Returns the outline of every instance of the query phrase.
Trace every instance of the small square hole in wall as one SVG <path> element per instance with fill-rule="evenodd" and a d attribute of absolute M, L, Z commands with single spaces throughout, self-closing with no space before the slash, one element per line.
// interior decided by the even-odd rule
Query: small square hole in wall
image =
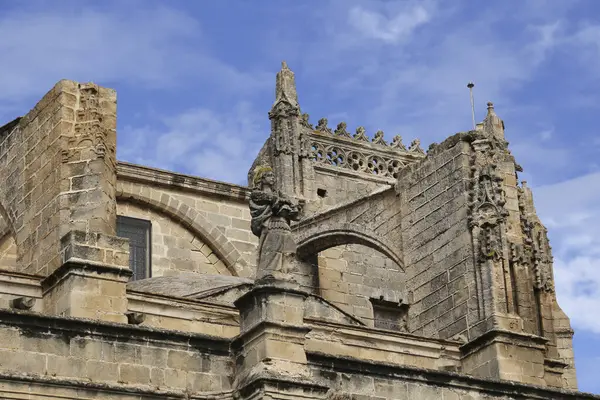
<path fill-rule="evenodd" d="M 327 190 L 322 188 L 318 188 L 317 191 L 317 195 L 322 198 L 326 197 L 327 193 Z"/>
<path fill-rule="evenodd" d="M 408 331 L 407 320 L 408 308 L 408 304 L 388 302 L 380 298 L 381 299 L 370 299 L 373 309 L 374 328 L 404 332 Z"/>

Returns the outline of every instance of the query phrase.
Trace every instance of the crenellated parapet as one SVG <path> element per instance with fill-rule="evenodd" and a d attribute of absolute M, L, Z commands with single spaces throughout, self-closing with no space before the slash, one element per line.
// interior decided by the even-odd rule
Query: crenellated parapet
<path fill-rule="evenodd" d="M 425 152 L 420 146 L 420 142 L 417 138 L 411 142 L 409 146 L 405 146 L 400 135 L 395 135 L 389 143 L 385 140 L 383 131 L 377 131 L 371 139 L 367 136 L 365 128 L 361 126 L 356 129 L 354 134 L 349 133 L 346 122 L 339 122 L 334 130 L 329 128 L 327 118 L 320 118 L 315 128 L 309 121 L 309 115 L 305 113 L 301 119 L 302 134 L 306 135 L 311 159 L 320 166 L 343 168 L 358 173 L 373 175 L 380 177 L 396 179 L 400 170 L 406 166 L 425 157 Z"/>

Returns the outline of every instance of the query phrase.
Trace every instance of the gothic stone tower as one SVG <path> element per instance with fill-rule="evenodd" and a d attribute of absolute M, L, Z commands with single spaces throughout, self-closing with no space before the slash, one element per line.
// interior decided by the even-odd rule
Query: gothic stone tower
<path fill-rule="evenodd" d="M 558 305 L 554 291 L 552 261 L 546 230 L 535 213 L 531 190 L 518 182 L 519 166 L 510 152 L 504 136 L 504 122 L 497 116 L 490 102 L 485 120 L 473 131 L 459 133 L 438 144 L 433 144 L 426 155 L 415 139 L 407 149 L 398 135 L 388 144 L 379 130 L 371 141 L 360 126 L 352 136 L 343 121 L 333 130 L 328 128 L 326 119 L 320 119 L 316 129 L 308 120 L 308 114 L 301 114 L 293 74 L 285 63 L 277 75 L 276 100 L 270 114 L 273 131 L 254 164 L 271 163 L 276 173 L 281 190 L 305 201 L 303 219 L 293 228 L 299 243 L 298 254 L 317 263 L 317 293 L 374 327 L 386 325 L 377 315 L 380 304 L 392 305 L 402 311 L 386 326 L 400 326 L 407 332 L 428 337 L 462 341 L 462 371 L 469 374 L 565 388 L 577 388 L 572 348 L 572 331 L 568 320 Z M 379 263 L 386 266 L 383 279 L 359 277 L 360 273 L 375 277 Z"/>

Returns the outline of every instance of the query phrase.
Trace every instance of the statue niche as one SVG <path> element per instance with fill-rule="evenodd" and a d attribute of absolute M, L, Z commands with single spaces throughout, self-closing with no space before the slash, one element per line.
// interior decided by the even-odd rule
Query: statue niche
<path fill-rule="evenodd" d="M 291 232 L 290 223 L 299 219 L 299 206 L 297 201 L 279 192 L 274 192 L 275 176 L 270 166 L 259 166 L 255 171 L 253 180 L 254 188 L 250 195 L 251 227 L 253 234 L 259 237 L 258 256 L 258 264 L 256 278 L 256 283 L 264 283 L 272 281 L 287 281 L 303 285 L 301 277 L 306 269 L 302 267 L 303 262 L 297 259 L 296 254 L 297 247 Z"/>

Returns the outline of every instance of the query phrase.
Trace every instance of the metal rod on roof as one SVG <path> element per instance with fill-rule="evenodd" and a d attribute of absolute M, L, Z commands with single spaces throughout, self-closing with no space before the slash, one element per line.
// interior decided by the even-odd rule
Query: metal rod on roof
<path fill-rule="evenodd" d="M 475 115 L 474 102 L 473 91 L 473 87 L 475 86 L 473 82 L 469 82 L 467 85 L 468 89 L 469 87 L 470 95 L 471 106 L 472 116 L 473 130 L 476 130 Z"/>

